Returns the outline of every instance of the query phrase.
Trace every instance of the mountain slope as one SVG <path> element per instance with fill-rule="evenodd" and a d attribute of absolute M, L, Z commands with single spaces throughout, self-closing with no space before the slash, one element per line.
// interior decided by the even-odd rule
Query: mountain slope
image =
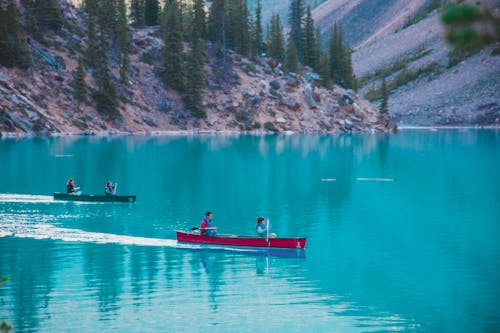
<path fill-rule="evenodd" d="M 306 79 L 307 75 L 286 74 L 278 69 L 272 70 L 269 59 L 260 57 L 254 62 L 231 52 L 227 61 L 232 64 L 232 70 L 224 74 L 224 83 L 217 79 L 216 71 L 220 71 L 220 64 L 212 54 L 212 48 L 207 46 L 206 51 L 210 58 L 204 70 L 207 76 L 207 87 L 202 101 L 207 115 L 206 119 L 197 119 L 185 107 L 181 97 L 176 91 L 166 86 L 159 76 L 162 68 L 161 53 L 163 42 L 158 36 L 158 27 L 139 29 L 130 28 L 131 40 L 131 71 L 128 85 L 118 85 L 118 67 L 115 62 L 112 72 L 120 97 L 119 117 L 111 120 L 98 113 L 93 98 L 79 105 L 72 96 L 72 74 L 82 53 L 86 48 L 86 30 L 82 13 L 67 2 L 62 2 L 66 21 L 76 28 L 71 31 L 66 27 L 57 33 L 48 35 L 44 44 L 31 40 L 29 44 L 34 64 L 29 70 L 10 69 L 0 66 L 0 132 L 5 135 L 34 134 L 121 132 L 127 133 L 177 131 L 275 131 L 312 132 L 316 133 L 332 132 L 385 131 L 392 129 L 387 117 L 380 114 L 377 109 L 354 93 L 336 86 L 331 90 L 315 87 Z M 95 89 L 95 82 L 88 68 L 86 80 L 88 86 Z"/>
<path fill-rule="evenodd" d="M 389 108 L 392 118 L 400 125 L 500 125 L 500 102 L 498 92 L 500 88 L 500 57 L 491 55 L 495 46 L 489 47 L 454 66 L 449 66 L 449 55 L 450 48 L 442 39 L 444 32 L 441 25 L 438 12 L 434 11 L 427 18 L 396 33 L 390 34 L 368 45 L 358 48 L 353 55 L 354 70 L 358 78 L 376 77 L 367 81 L 360 91 L 361 94 L 369 94 L 370 90 L 379 86 L 381 82 L 374 73 L 385 71 L 389 81 L 416 75 L 406 83 L 399 84 L 391 93 L 389 101 Z"/>
<path fill-rule="evenodd" d="M 410 1 L 404 0 L 327 0 L 313 10 L 313 17 L 316 23 L 320 28 L 324 41 L 335 23 L 342 25 L 344 29 L 344 36 L 347 43 L 354 48 L 364 45 L 377 37 L 383 36 L 397 29 L 427 1 L 425 0 L 414 0 Z"/>

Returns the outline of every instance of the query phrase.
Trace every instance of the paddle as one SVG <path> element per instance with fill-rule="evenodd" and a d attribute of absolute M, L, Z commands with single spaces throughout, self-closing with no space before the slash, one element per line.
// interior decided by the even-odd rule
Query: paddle
<path fill-rule="evenodd" d="M 115 183 L 114 190 L 113 188 L 113 193 L 111 194 L 115 195 L 116 195 L 116 194 L 118 183 Z"/>

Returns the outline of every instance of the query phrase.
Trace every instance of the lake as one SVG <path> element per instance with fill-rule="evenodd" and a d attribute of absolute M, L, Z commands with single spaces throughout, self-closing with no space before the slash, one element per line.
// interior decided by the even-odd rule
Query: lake
<path fill-rule="evenodd" d="M 232 136 L 227 135 L 29 138 L 0 140 L 0 275 L 10 279 L 0 287 L 0 319 L 9 322 L 16 332 L 374 332 L 402 331 L 419 332 L 499 332 L 500 324 L 500 130 L 406 130 L 393 134 Z M 261 215 L 270 221 L 272 231 L 283 237 L 306 236 L 308 241 L 306 251 L 245 251 L 229 248 L 186 246 L 175 242 L 175 231 L 198 226 L 206 211 L 211 211 L 220 233 L 254 235 L 256 217 Z M 72 176 L 85 193 L 102 194 L 107 180 L 117 183 L 117 193 L 138 195 L 136 204 L 55 202 L 51 193 L 65 190 L 66 180 Z"/>

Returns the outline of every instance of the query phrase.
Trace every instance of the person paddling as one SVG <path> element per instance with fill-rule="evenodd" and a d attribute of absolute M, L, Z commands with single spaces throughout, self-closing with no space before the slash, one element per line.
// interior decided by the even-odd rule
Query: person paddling
<path fill-rule="evenodd" d="M 275 238 L 278 236 L 274 233 L 269 233 L 268 230 L 269 227 L 267 223 L 266 225 L 265 219 L 262 217 L 257 217 L 256 228 L 257 235 L 262 238 Z"/>
<path fill-rule="evenodd" d="M 75 179 L 71 178 L 67 181 L 67 193 L 70 194 L 78 194 L 78 192 L 77 191 L 81 188 L 79 187 L 75 187 L 74 180 Z"/>
<path fill-rule="evenodd" d="M 258 236 L 261 237 L 266 237 L 267 231 L 267 226 L 263 217 L 257 217 L 256 226 L 256 231 Z"/>
<path fill-rule="evenodd" d="M 202 221 L 200 225 L 200 235 L 209 236 L 216 236 L 216 228 L 213 223 L 212 220 L 212 213 L 210 212 L 206 212 L 205 217 Z"/>
<path fill-rule="evenodd" d="M 111 196 L 115 195 L 115 187 L 113 186 L 111 181 L 107 181 L 106 185 L 105 186 L 105 195 L 107 196 Z"/>

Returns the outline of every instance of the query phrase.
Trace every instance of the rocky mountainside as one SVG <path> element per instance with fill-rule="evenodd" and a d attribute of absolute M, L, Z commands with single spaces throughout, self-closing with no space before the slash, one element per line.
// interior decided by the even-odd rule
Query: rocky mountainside
<path fill-rule="evenodd" d="M 419 22 L 406 28 L 389 34 L 357 49 L 353 56 L 354 71 L 363 84 L 359 92 L 367 97 L 381 85 L 381 76 L 386 76 L 388 81 L 394 83 L 389 100 L 389 109 L 391 117 L 398 125 L 438 125 L 461 126 L 465 125 L 500 126 L 500 58 L 497 51 L 498 45 L 492 45 L 456 64 L 450 64 L 450 55 L 451 47 L 443 41 L 444 32 L 437 9 Z"/>
<path fill-rule="evenodd" d="M 313 17 L 316 23 L 319 27 L 324 41 L 335 23 L 341 24 L 344 29 L 344 36 L 347 43 L 354 48 L 364 45 L 377 38 L 392 32 L 402 26 L 404 22 L 422 7 L 426 2 L 426 0 L 327 0 L 313 10 Z"/>
<path fill-rule="evenodd" d="M 451 47 L 444 42 L 444 30 L 440 20 L 439 6 L 444 2 L 434 0 L 327 0 L 314 9 L 313 16 L 321 30 L 323 38 L 323 45 L 326 45 L 326 38 L 334 23 L 338 21 L 343 27 L 346 41 L 354 48 L 353 63 L 355 73 L 360 82 L 360 94 L 368 98 L 378 105 L 380 96 L 377 92 L 384 76 L 392 87 L 389 102 L 389 110 L 392 120 L 399 125 L 463 125 L 500 126 L 500 99 L 498 93 L 500 89 L 500 59 L 498 55 L 498 45 L 492 45 L 458 63 L 454 63 L 450 56 Z M 498 17 L 500 13 L 500 0 L 487 0 L 480 2 L 480 6 L 487 9 Z M 468 1 L 476 6 L 479 2 Z"/>
<path fill-rule="evenodd" d="M 228 62 L 232 64 L 232 70 L 227 72 L 223 83 L 218 82 L 214 74 L 218 65 L 207 46 L 209 61 L 205 69 L 208 81 L 203 102 L 207 115 L 206 119 L 195 118 L 184 106 L 181 98 L 177 92 L 165 86 L 159 75 L 162 66 L 160 56 L 163 43 L 158 36 L 158 27 L 135 30 L 131 28 L 131 59 L 132 67 L 129 86 L 119 85 L 121 118 L 109 122 L 97 112 L 93 99 L 79 105 L 72 96 L 72 74 L 86 45 L 85 34 L 79 34 L 64 28 L 59 32 L 50 36 L 44 45 L 32 40 L 28 43 L 32 54 L 33 65 L 29 70 L 9 69 L 0 66 L 0 130 L 3 135 L 118 132 L 135 133 L 140 132 L 149 133 L 171 131 L 221 131 L 332 132 L 387 131 L 393 129 L 387 118 L 380 114 L 377 109 L 352 91 L 347 91 L 337 86 L 330 90 L 317 87 L 307 80 L 307 70 L 301 75 L 283 73 L 278 69 L 272 70 L 268 59 L 262 58 L 252 61 L 231 52 Z M 66 2 L 62 2 L 65 19 L 85 31 L 82 14 L 78 9 Z M 89 87 L 95 87 L 92 75 L 86 74 L 86 82 Z M 119 72 L 115 67 L 112 74 L 117 78 Z"/>

